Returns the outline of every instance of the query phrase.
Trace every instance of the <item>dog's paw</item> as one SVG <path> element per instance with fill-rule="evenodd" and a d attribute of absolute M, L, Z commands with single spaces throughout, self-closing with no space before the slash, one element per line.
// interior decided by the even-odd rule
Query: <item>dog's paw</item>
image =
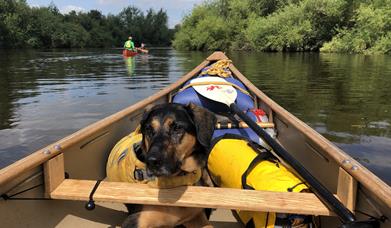
<path fill-rule="evenodd" d="M 137 213 L 133 214 L 132 214 L 128 216 L 122 224 L 121 227 L 124 228 L 138 228 L 139 226 L 138 220 L 139 218 L 139 214 Z"/>

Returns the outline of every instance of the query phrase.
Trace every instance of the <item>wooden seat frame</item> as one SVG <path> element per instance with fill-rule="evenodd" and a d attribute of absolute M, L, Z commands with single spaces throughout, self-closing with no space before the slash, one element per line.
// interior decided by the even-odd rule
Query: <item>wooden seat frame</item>
<path fill-rule="evenodd" d="M 152 188 L 145 184 L 136 184 L 120 182 L 114 182 L 102 181 L 93 196 L 94 200 L 98 202 L 108 202 L 159 205 L 210 208 L 235 209 L 253 211 L 262 211 L 282 213 L 308 214 L 312 215 L 335 216 L 333 212 L 329 210 L 315 194 L 311 193 L 277 192 L 223 188 L 216 188 L 193 186 L 186 186 L 169 189 L 160 189 Z M 96 181 L 86 180 L 64 179 L 64 158 L 62 153 L 45 163 L 44 167 L 45 181 L 45 188 L 47 197 L 54 199 L 88 201 L 91 192 L 95 185 Z M 338 188 L 336 197 L 349 209 L 354 211 L 357 183 L 346 171 L 340 168 L 339 173 Z"/>

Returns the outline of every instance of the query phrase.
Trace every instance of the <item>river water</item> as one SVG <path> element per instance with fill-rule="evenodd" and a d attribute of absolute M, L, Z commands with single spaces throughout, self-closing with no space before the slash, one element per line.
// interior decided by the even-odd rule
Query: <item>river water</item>
<path fill-rule="evenodd" d="M 120 50 L 109 49 L 105 50 L 66 50 L 32 51 L 0 50 L 0 168 L 5 166 L 43 147 L 100 119 L 116 112 L 156 92 L 175 81 L 202 61 L 210 53 L 194 52 L 180 52 L 170 49 L 151 49 L 149 55 L 141 55 L 124 60 L 120 54 Z M 227 53 L 239 70 L 251 80 L 254 84 L 287 110 L 291 112 L 359 161 L 391 185 L 391 56 L 371 56 L 336 54 L 302 53 L 252 53 L 236 52 Z"/>

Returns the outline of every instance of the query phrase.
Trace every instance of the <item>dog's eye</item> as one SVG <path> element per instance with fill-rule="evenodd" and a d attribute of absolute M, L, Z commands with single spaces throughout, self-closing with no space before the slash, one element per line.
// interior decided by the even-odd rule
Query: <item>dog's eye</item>
<path fill-rule="evenodd" d="M 146 126 L 145 130 L 147 134 L 147 135 L 152 136 L 154 135 L 154 129 L 150 126 Z"/>
<path fill-rule="evenodd" d="M 171 128 L 174 133 L 178 133 L 182 131 L 184 128 L 180 125 L 173 123 Z"/>

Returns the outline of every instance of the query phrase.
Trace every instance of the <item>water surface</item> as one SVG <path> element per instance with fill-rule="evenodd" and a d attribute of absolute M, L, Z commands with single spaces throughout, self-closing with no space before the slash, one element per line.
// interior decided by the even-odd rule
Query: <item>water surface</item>
<path fill-rule="evenodd" d="M 169 49 L 152 49 L 149 55 L 142 55 L 124 60 L 119 50 L 111 50 L 35 51 L 0 50 L 0 167 L 4 167 L 20 158 L 100 119 L 116 112 L 148 96 L 170 84 L 199 64 L 210 53 L 192 52 L 180 52 Z M 278 103 L 326 137 L 378 175 L 391 185 L 391 121 L 391 94 L 388 90 L 391 86 L 391 56 L 371 56 L 336 54 L 300 53 L 236 53 L 228 53 L 239 70 L 257 86 Z"/>

